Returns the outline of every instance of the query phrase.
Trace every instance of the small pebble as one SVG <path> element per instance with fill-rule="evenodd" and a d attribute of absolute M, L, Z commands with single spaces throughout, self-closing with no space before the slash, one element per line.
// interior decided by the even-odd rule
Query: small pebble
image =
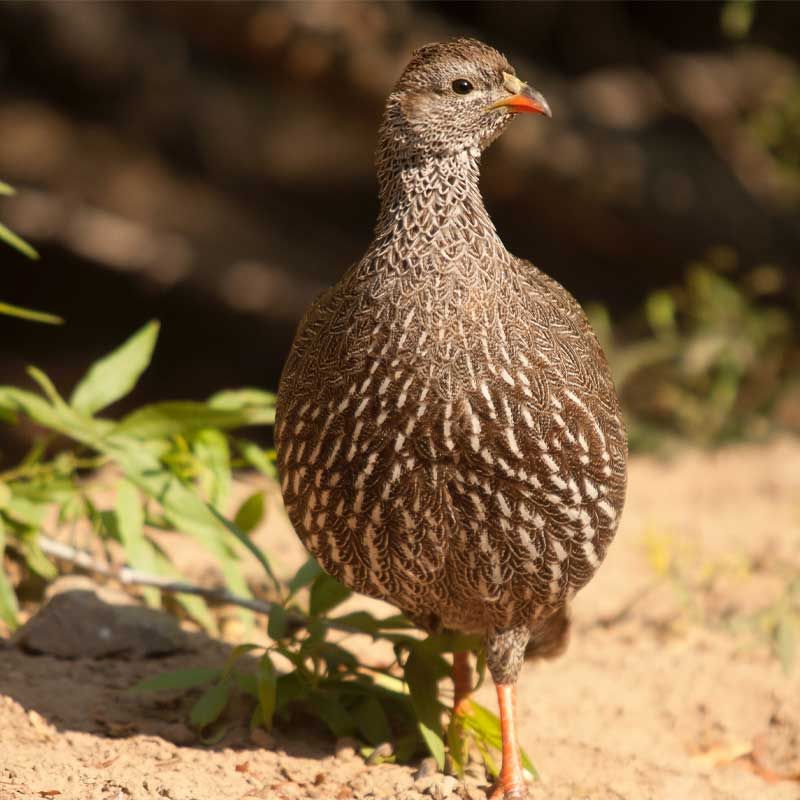
<path fill-rule="evenodd" d="M 421 792 L 426 792 L 435 784 L 439 783 L 444 776 L 440 773 L 437 772 L 431 775 L 421 777 L 415 780 L 415 788 Z"/>
<path fill-rule="evenodd" d="M 487 776 L 485 768 L 481 763 L 473 762 L 466 766 L 464 772 L 465 776 L 476 780 L 479 782 L 487 782 Z"/>
<path fill-rule="evenodd" d="M 429 792 L 434 799 L 446 799 L 452 792 L 455 788 L 457 781 L 453 776 L 444 776 L 433 784 Z"/>
<path fill-rule="evenodd" d="M 427 757 L 421 761 L 419 766 L 414 776 L 415 781 L 431 776 L 438 772 L 438 768 L 437 763 L 434 757 Z"/>
<path fill-rule="evenodd" d="M 392 756 L 394 752 L 393 746 L 391 743 L 385 742 L 377 746 L 367 760 L 367 764 L 372 765 L 378 764 L 387 758 Z"/>
<path fill-rule="evenodd" d="M 336 758 L 344 760 L 355 758 L 359 751 L 359 745 L 357 739 L 350 737 L 342 737 L 337 740 L 335 746 L 335 752 Z"/>

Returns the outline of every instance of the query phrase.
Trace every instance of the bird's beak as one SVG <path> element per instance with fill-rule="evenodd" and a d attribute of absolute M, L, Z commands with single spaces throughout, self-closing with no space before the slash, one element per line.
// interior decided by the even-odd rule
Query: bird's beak
<path fill-rule="evenodd" d="M 552 114 L 549 105 L 544 97 L 514 75 L 503 72 L 504 86 L 511 94 L 489 106 L 487 110 L 492 110 L 505 107 L 514 112 L 540 113 L 550 118 Z"/>

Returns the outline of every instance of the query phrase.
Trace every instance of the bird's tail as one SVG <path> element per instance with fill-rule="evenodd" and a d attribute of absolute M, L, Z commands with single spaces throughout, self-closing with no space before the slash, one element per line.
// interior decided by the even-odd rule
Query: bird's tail
<path fill-rule="evenodd" d="M 543 620 L 538 620 L 532 625 L 530 639 L 525 652 L 525 660 L 551 659 L 561 655 L 565 651 L 569 641 L 571 618 L 569 608 L 565 605 Z"/>

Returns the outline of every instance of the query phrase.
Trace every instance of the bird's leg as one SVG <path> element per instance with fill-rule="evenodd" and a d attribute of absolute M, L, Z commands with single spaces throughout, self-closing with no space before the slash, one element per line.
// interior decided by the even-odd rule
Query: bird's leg
<path fill-rule="evenodd" d="M 469 660 L 469 654 L 465 651 L 455 652 L 453 658 L 453 674 L 454 690 L 453 711 L 455 716 L 468 712 L 469 708 L 470 696 L 473 688 L 472 683 L 472 672 Z"/>
<path fill-rule="evenodd" d="M 496 686 L 500 716 L 502 743 L 502 767 L 500 777 L 490 796 L 491 799 L 522 799 L 527 798 L 527 788 L 523 773 L 523 769 L 520 749 L 517 737 L 516 718 L 516 683 L 507 684 L 497 683 Z"/>

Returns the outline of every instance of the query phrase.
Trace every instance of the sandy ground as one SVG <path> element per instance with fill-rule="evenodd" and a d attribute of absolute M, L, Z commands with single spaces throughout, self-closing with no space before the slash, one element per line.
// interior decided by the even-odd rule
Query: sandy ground
<path fill-rule="evenodd" d="M 667 462 L 637 457 L 631 466 L 629 499 L 618 538 L 601 572 L 575 603 L 572 643 L 566 655 L 553 662 L 526 664 L 520 683 L 521 738 L 542 776 L 530 789 L 533 798 L 799 798 L 800 786 L 800 653 L 789 671 L 783 669 L 769 637 L 770 611 L 779 609 L 791 581 L 800 574 L 800 441 L 780 440 L 766 446 L 736 446 L 714 454 L 686 452 Z M 179 695 L 137 697 L 125 691 L 139 678 L 182 666 L 218 664 L 229 646 L 195 633 L 189 652 L 160 659 L 63 660 L 26 654 L 0 638 L 0 798 L 92 798 L 417 798 L 441 795 L 484 797 L 475 785 L 414 784 L 416 766 L 370 765 L 314 731 L 283 731 L 250 740 L 245 709 L 220 743 L 203 747 L 184 723 L 187 700 Z M 283 554 L 279 569 L 290 572 L 304 557 L 280 511 L 274 510 L 259 537 L 270 552 Z M 495 705 L 488 685 L 478 692 L 482 703 Z M 189 567 L 202 574 L 196 552 Z M 351 598 L 353 608 L 370 602 Z"/>

